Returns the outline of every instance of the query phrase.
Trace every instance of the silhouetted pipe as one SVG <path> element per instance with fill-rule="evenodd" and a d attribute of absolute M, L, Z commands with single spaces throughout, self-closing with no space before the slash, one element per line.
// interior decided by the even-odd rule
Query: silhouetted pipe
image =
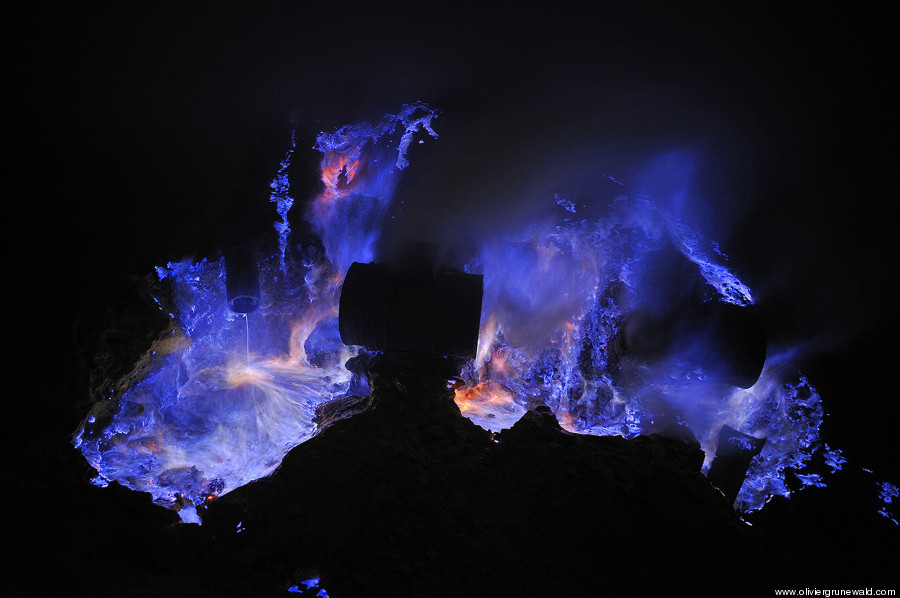
<path fill-rule="evenodd" d="M 757 305 L 737 305 L 710 297 L 710 287 L 694 264 L 670 243 L 650 253 L 634 266 L 634 286 L 637 307 L 626 316 L 618 332 L 617 347 L 620 353 L 628 354 L 648 363 L 660 365 L 675 365 L 680 369 L 698 370 L 711 379 L 743 388 L 751 387 L 760 376 L 766 359 L 767 341 L 763 312 Z"/>
<path fill-rule="evenodd" d="M 339 310 L 339 330 L 342 342 L 385 352 L 407 352 L 432 355 L 471 357 L 476 353 L 483 293 L 483 277 L 445 268 L 436 269 L 425 260 L 414 257 L 399 266 L 377 263 L 366 264 L 355 262 L 349 268 L 342 287 Z"/>
<path fill-rule="evenodd" d="M 254 311 L 260 306 L 260 287 L 257 254 L 254 250 L 248 247 L 239 247 L 228 250 L 224 255 L 226 272 L 225 277 L 227 299 L 229 308 L 236 313 L 249 313 Z"/>
<path fill-rule="evenodd" d="M 743 388 L 753 387 L 762 372 L 767 352 L 765 327 L 761 311 L 755 306 L 739 306 L 719 301 L 710 301 L 699 305 L 683 305 L 661 316 L 639 309 L 626 316 L 617 339 L 619 351 L 650 362 L 662 362 L 674 360 L 699 370 L 719 381 Z"/>
<path fill-rule="evenodd" d="M 719 432 L 717 439 L 716 455 L 707 474 L 707 479 L 714 485 L 722 491 L 729 503 L 733 504 L 740 490 L 752 459 L 760 453 L 766 441 L 740 432 L 724 424 Z"/>

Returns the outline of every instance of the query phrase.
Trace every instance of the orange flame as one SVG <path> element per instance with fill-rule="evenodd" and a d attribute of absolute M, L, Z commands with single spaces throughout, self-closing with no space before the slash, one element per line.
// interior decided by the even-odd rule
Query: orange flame
<path fill-rule="evenodd" d="M 318 194 L 310 206 L 313 220 L 319 222 L 327 220 L 333 207 L 341 200 L 351 193 L 357 182 L 363 162 L 361 157 L 342 153 L 333 152 L 324 155 L 321 164 L 321 180 L 324 185 L 324 190 Z"/>
<path fill-rule="evenodd" d="M 355 179 L 360 166 L 360 158 L 351 158 L 343 154 L 331 155 L 326 156 L 323 160 L 321 179 L 325 186 L 325 195 L 339 196 L 345 193 L 347 188 L 351 186 Z"/>
<path fill-rule="evenodd" d="M 561 427 L 565 430 L 572 433 L 580 433 L 581 430 L 575 417 L 570 413 L 568 409 L 560 407 L 554 414 L 559 422 Z"/>
<path fill-rule="evenodd" d="M 325 155 L 321 164 L 321 179 L 325 188 L 315 199 L 313 206 L 320 217 L 324 216 L 335 203 L 350 193 L 357 182 L 357 178 L 363 162 L 359 156 L 348 156 L 343 153 L 331 153 Z"/>
<path fill-rule="evenodd" d="M 489 411 L 491 407 L 514 406 L 512 393 L 493 380 L 483 380 L 473 387 L 457 388 L 455 392 L 454 400 L 462 413 L 470 413 L 477 414 Z"/>
<path fill-rule="evenodd" d="M 272 375 L 268 372 L 245 363 L 235 360 L 226 370 L 226 388 L 236 388 L 247 385 L 260 385 L 265 384 L 271 381 Z"/>

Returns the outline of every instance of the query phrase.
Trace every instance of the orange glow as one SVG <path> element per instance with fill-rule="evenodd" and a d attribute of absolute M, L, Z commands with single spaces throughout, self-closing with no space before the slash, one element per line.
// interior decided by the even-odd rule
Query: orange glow
<path fill-rule="evenodd" d="M 567 409 L 560 409 L 554 414 L 559 422 L 561 427 L 567 431 L 574 433 L 579 433 L 579 427 L 576 420 Z"/>
<path fill-rule="evenodd" d="M 160 439 L 142 438 L 128 444 L 134 450 L 142 454 L 158 454 L 160 451 Z"/>
<path fill-rule="evenodd" d="M 492 352 L 489 364 L 490 370 L 496 374 L 506 376 L 510 375 L 511 369 L 506 352 L 501 348 L 497 348 Z"/>
<path fill-rule="evenodd" d="M 266 383 L 271 380 L 271 374 L 261 369 L 255 368 L 249 365 L 237 362 L 227 369 L 226 378 L 227 388 L 235 388 L 249 384 L 258 385 Z"/>
<path fill-rule="evenodd" d="M 323 319 L 336 316 L 338 312 L 338 304 L 334 303 L 325 309 L 311 309 L 298 321 L 293 325 L 290 340 L 289 350 L 290 354 L 289 363 L 294 364 L 304 364 L 308 363 L 305 346 L 306 341 L 310 335 L 316 328 Z"/>
<path fill-rule="evenodd" d="M 567 355 L 570 354 L 573 347 L 576 333 L 576 328 L 574 324 L 571 320 L 566 320 L 563 325 L 563 330 L 564 338 L 563 342 Z"/>
<path fill-rule="evenodd" d="M 310 206 L 315 221 L 321 221 L 327 219 L 334 205 L 350 193 L 355 186 L 362 166 L 362 161 L 360 157 L 349 156 L 343 153 L 331 153 L 325 155 L 321 163 L 321 173 L 320 178 L 324 185 L 324 189 L 315 199 Z"/>
<path fill-rule="evenodd" d="M 352 158 L 342 154 L 330 154 L 323 159 L 321 167 L 321 180 L 325 186 L 325 190 L 318 199 L 327 203 L 344 195 L 353 187 L 361 166 L 361 160 L 357 157 Z"/>
<path fill-rule="evenodd" d="M 473 387 L 457 388 L 455 392 L 454 400 L 462 413 L 472 412 L 477 413 L 483 411 L 492 406 L 505 406 L 513 403 L 513 394 L 493 380 L 483 380 Z"/>
<path fill-rule="evenodd" d="M 342 187 L 346 187 L 352 183 L 357 173 L 359 166 L 359 160 L 349 158 L 343 154 L 339 154 L 336 161 L 326 159 L 323 162 L 321 178 L 328 191 L 336 192 Z"/>

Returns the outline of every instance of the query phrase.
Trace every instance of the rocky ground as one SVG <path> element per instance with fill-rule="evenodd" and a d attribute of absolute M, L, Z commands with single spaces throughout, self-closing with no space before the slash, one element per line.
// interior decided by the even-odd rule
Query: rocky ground
<path fill-rule="evenodd" d="M 700 472 L 702 453 L 691 441 L 654 435 L 635 438 L 577 436 L 563 431 L 550 413 L 529 412 L 511 428 L 493 436 L 460 415 L 444 378 L 432 370 L 384 360 L 373 365 L 373 394 L 339 413 L 325 414 L 321 433 L 290 452 L 276 474 L 230 492 L 202 508 L 203 526 L 180 524 L 176 513 L 153 505 L 149 497 L 114 485 L 102 490 L 86 483 L 93 473 L 75 450 L 46 444 L 34 447 L 33 461 L 46 465 L 39 480 L 14 476 L 11 496 L 19 503 L 6 511 L 15 549 L 7 584 L 13 596 L 288 596 L 305 588 L 301 581 L 319 577 L 307 596 L 324 589 L 332 598 L 363 596 L 547 596 L 654 595 L 659 591 L 711 595 L 770 595 L 775 587 L 890 586 L 896 527 L 861 505 L 866 499 L 840 487 L 854 482 L 839 475 L 831 488 L 806 491 L 787 501 L 776 501 L 743 522 Z"/>
<path fill-rule="evenodd" d="M 149 497 L 114 484 L 102 489 L 88 483 L 95 473 L 71 444 L 72 433 L 99 391 L 126 373 L 164 324 L 152 302 L 140 302 L 135 281 L 112 276 L 90 294 L 103 297 L 72 310 L 75 335 L 36 335 L 20 346 L 19 355 L 46 373 L 10 404 L 7 439 L 14 452 L 6 464 L 4 545 L 8 547 L 3 596 L 287 596 L 306 587 L 300 582 L 319 577 L 307 596 L 324 589 L 332 598 L 386 596 L 545 596 L 656 595 L 657 591 L 713 595 L 768 595 L 779 587 L 895 587 L 896 526 L 877 513 L 877 496 L 865 473 L 849 467 L 833 476 L 828 487 L 807 489 L 742 519 L 700 472 L 702 454 L 692 439 L 654 435 L 635 438 L 577 436 L 562 430 L 552 415 L 532 410 L 511 428 L 493 436 L 460 414 L 441 363 L 383 358 L 364 365 L 371 373 L 372 395 L 359 400 L 330 404 L 320 415 L 320 433 L 290 452 L 274 475 L 231 491 L 200 510 L 204 525 L 182 524 L 176 512 L 154 505 Z M 77 356 L 46 368 L 47 338 L 56 338 L 60 354 Z"/>

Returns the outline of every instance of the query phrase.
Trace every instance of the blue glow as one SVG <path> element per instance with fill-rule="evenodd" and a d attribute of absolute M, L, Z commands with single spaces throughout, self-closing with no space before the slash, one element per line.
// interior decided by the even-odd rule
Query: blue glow
<path fill-rule="evenodd" d="M 273 225 L 278 235 L 280 258 L 281 271 L 286 271 L 286 253 L 290 232 L 290 223 L 287 215 L 293 206 L 294 200 L 290 193 L 290 184 L 288 174 L 288 170 L 296 143 L 295 131 L 291 133 L 291 147 L 280 164 L 275 178 L 270 185 L 272 192 L 270 196 L 270 201 L 276 204 L 276 210 L 281 219 Z"/>
<path fill-rule="evenodd" d="M 831 469 L 831 473 L 835 473 L 843 468 L 847 461 L 839 449 L 831 449 L 826 443 L 824 457 L 826 463 Z"/>
<path fill-rule="evenodd" d="M 322 133 L 318 136 L 314 148 L 323 153 L 321 168 L 324 189 L 310 206 L 307 217 L 322 240 L 329 260 L 338 272 L 345 272 L 353 261 L 367 263 L 375 260 L 375 247 L 398 180 L 397 174 L 408 166 L 407 151 L 416 133 L 424 131 L 434 138 L 438 138 L 430 123 L 437 117 L 437 112 L 421 102 L 403 106 L 398 113 L 384 115 L 378 123 L 365 122 L 345 126 L 331 133 Z M 395 143 L 395 132 L 401 128 L 400 141 Z"/>
<path fill-rule="evenodd" d="M 437 115 L 423 104 L 411 104 L 376 125 L 357 125 L 319 136 L 317 147 L 322 148 L 323 190 L 313 202 L 310 215 L 329 252 L 324 258 L 310 258 L 313 252 L 299 252 L 300 259 L 285 251 L 290 231 L 288 213 L 293 203 L 287 172 L 295 143 L 280 164 L 270 195 L 280 219 L 274 226 L 279 236 L 278 254 L 262 256 L 258 265 L 263 307 L 239 318 L 227 308 L 222 257 L 177 261 L 155 268 L 158 280 L 165 283 L 154 298 L 161 311 L 171 317 L 171 326 L 151 346 L 111 397 L 118 410 L 96 405 L 75 435 L 74 444 L 99 474 L 93 483 L 103 486 L 111 481 L 151 494 L 156 503 L 178 511 L 184 522 L 199 523 L 196 507 L 251 481 L 272 474 L 288 451 L 312 436 L 318 430 L 313 420 L 318 405 L 344 395 L 352 388 L 367 393 L 365 381 L 355 381 L 344 365 L 358 350 L 341 344 L 337 330 L 337 307 L 345 266 L 369 255 L 380 224 L 379 216 L 390 201 L 397 171 L 409 165 L 405 155 L 409 144 L 420 130 L 436 138 L 430 122 Z M 393 160 L 377 160 L 393 153 Z M 399 139 L 391 137 L 399 126 Z"/>
<path fill-rule="evenodd" d="M 878 484 L 880 488 L 879 498 L 882 500 L 883 504 L 878 511 L 878 513 L 887 518 L 896 525 L 898 525 L 898 521 L 891 506 L 894 500 L 900 496 L 900 491 L 896 485 L 886 482 L 882 482 Z"/>
<path fill-rule="evenodd" d="M 314 589 L 318 589 L 316 596 L 323 598 L 328 598 L 328 594 L 325 589 L 318 588 L 320 580 L 317 576 L 300 582 L 299 584 L 288 587 L 288 592 L 293 593 L 305 593 L 310 590 Z M 302 584 L 304 587 L 300 587 Z"/>
<path fill-rule="evenodd" d="M 818 474 L 797 474 L 797 478 L 801 481 L 804 486 L 826 487 L 827 486 L 822 480 L 821 476 Z"/>
<path fill-rule="evenodd" d="M 309 248 L 287 253 L 290 231 L 288 215 L 293 203 L 287 174 L 296 140 L 278 167 L 270 198 L 277 211 L 278 253 L 260 258 L 259 268 L 263 308 L 238 318 L 226 306 L 223 259 L 214 257 L 172 262 L 155 270 L 170 291 L 154 298 L 172 323 L 114 391 L 116 410 L 95 406 L 75 435 L 74 444 L 98 472 L 97 485 L 114 481 L 152 495 L 158 504 L 178 510 L 184 521 L 198 522 L 196 507 L 251 481 L 272 473 L 288 451 L 316 433 L 315 408 L 350 392 L 369 392 L 344 366 L 359 348 L 343 346 L 337 332 L 337 308 L 344 274 L 352 261 L 370 262 L 401 171 L 411 167 L 406 152 L 417 136 L 438 137 L 431 125 L 438 113 L 423 103 L 413 103 L 375 123 L 357 123 L 317 137 L 315 146 L 321 153 L 321 189 L 304 214 L 326 250 L 323 256 Z M 602 218 L 575 221 L 576 203 L 558 196 L 547 197 L 566 213 L 559 221 L 525 222 L 505 236 L 487 240 L 465 270 L 485 274 L 484 303 L 477 356 L 463 367 L 455 396 L 462 413 L 492 432 L 510 427 L 527 409 L 546 404 L 569 432 L 631 437 L 660 430 L 667 425 L 685 426 L 697 437 L 710 465 L 721 425 L 768 441 L 751 466 L 736 504 L 743 511 L 761 508 L 772 496 L 789 496 L 785 473 L 792 470 L 806 486 L 824 485 L 822 476 L 806 469 L 820 445 L 819 430 L 823 415 L 819 394 L 792 365 L 793 347 L 771 347 L 759 380 L 749 390 L 730 387 L 692 359 L 700 340 L 652 365 L 630 357 L 617 350 L 623 320 L 647 298 L 663 301 L 656 289 L 641 288 L 641 271 L 659 250 L 673 246 L 697 272 L 707 301 L 720 301 L 744 307 L 754 303 L 751 291 L 726 264 L 721 249 L 648 196 L 630 197 L 622 191 Z M 690 196 L 673 187 L 667 190 L 669 207 L 685 210 Z M 840 451 L 825 447 L 824 460 L 836 472 L 845 463 Z"/>
<path fill-rule="evenodd" d="M 784 474 L 794 471 L 807 486 L 824 485 L 824 479 L 806 470 L 816 449 L 823 412 L 817 391 L 791 365 L 792 349 L 771 348 L 758 382 L 747 390 L 718 382 L 715 373 L 695 367 L 692 352 L 705 350 L 702 338 L 686 343 L 686 353 L 677 353 L 653 366 L 617 354 L 617 336 L 625 316 L 642 302 L 662 300 L 641 283 L 641 270 L 658 249 L 673 245 L 694 266 L 708 286 L 708 298 L 743 307 L 753 304 L 752 292 L 724 263 L 721 249 L 645 197 L 633 198 L 623 193 L 613 202 L 609 215 L 592 222 L 567 220 L 525 224 L 519 234 L 489 240 L 466 270 L 485 275 L 484 304 L 478 354 L 461 372 L 465 385 L 455 391 L 460 410 L 477 424 L 495 432 L 510 426 L 527 409 L 542 404 L 550 407 L 565 428 L 575 433 L 632 437 L 676 425 L 687 427 L 696 436 L 707 456 L 705 468 L 712 463 L 717 432 L 724 425 L 767 441 L 762 453 L 754 460 L 736 504 L 743 512 L 761 508 L 773 495 L 789 496 Z M 843 456 L 831 449 L 825 459 L 839 468 Z M 554 201 L 571 215 L 575 206 L 555 196 Z"/>
<path fill-rule="evenodd" d="M 680 223 L 672 221 L 671 226 L 677 229 L 676 235 L 679 239 L 681 252 L 691 261 L 697 265 L 700 272 L 709 284 L 721 295 L 719 300 L 741 306 L 753 305 L 753 301 L 750 289 L 735 276 L 733 272 L 723 265 L 716 262 L 715 254 L 724 257 L 716 244 L 712 243 Z"/>
<path fill-rule="evenodd" d="M 558 205 L 570 213 L 575 214 L 576 212 L 575 204 L 571 200 L 560 198 L 557 194 L 554 197 Z"/>

